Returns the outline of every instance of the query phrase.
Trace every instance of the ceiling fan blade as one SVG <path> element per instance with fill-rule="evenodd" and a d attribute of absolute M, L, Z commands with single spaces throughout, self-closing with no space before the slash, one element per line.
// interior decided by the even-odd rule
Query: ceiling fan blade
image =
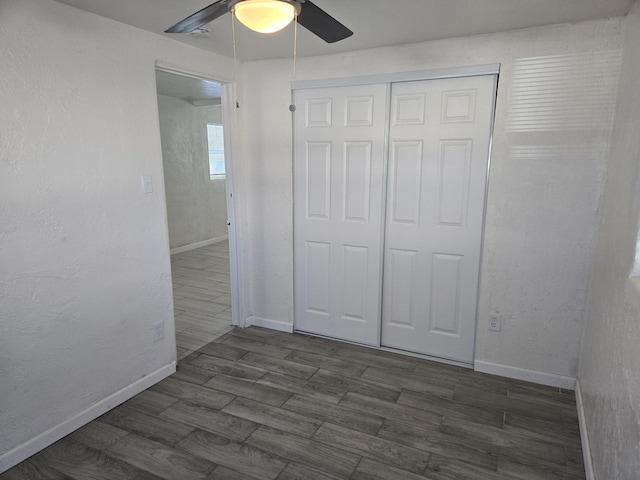
<path fill-rule="evenodd" d="M 165 31 L 165 33 L 190 33 L 228 12 L 228 6 L 229 0 L 218 0 L 218 1 L 204 8 L 190 16 L 184 19 Z"/>
<path fill-rule="evenodd" d="M 308 0 L 302 2 L 302 8 L 298 18 L 298 23 L 328 43 L 333 43 L 345 39 L 354 33 L 327 13 Z"/>

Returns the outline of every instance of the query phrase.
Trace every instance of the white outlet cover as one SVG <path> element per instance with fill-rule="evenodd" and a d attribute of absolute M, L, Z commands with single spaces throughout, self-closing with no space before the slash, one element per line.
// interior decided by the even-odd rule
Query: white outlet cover
<path fill-rule="evenodd" d="M 502 314 L 493 313 L 489 315 L 489 330 L 498 332 L 501 331 L 502 321 Z"/>

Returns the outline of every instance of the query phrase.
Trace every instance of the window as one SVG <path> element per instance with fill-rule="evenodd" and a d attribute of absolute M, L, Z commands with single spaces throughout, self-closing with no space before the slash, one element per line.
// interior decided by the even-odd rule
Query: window
<path fill-rule="evenodd" d="M 217 179 L 225 177 L 224 141 L 223 130 L 223 126 L 218 124 L 207 124 L 208 149 L 209 159 L 209 169 L 210 179 Z"/>

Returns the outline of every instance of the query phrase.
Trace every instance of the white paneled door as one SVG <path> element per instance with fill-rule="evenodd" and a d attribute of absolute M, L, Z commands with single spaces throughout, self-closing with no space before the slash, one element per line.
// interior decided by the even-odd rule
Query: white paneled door
<path fill-rule="evenodd" d="M 382 229 L 387 90 L 387 85 L 365 86 L 302 90 L 296 91 L 295 138 L 295 217 L 294 221 L 295 329 L 371 345 L 378 345 L 380 330 L 380 293 L 382 262 Z"/>
<path fill-rule="evenodd" d="M 299 330 L 376 346 L 380 345 L 469 363 L 473 361 L 477 300 L 487 171 L 496 77 L 491 75 L 362 86 L 300 90 L 296 91 L 295 140 L 295 222 L 294 234 L 295 294 L 295 328 Z"/>
<path fill-rule="evenodd" d="M 381 345 L 471 363 L 473 359 L 480 260 L 490 137 L 493 111 L 495 76 L 480 76 L 392 84 L 387 206 L 385 234 L 382 332 Z"/>

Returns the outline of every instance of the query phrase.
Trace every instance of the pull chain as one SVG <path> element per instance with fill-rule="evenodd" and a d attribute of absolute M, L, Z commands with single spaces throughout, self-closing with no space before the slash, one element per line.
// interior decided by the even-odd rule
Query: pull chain
<path fill-rule="evenodd" d="M 298 21 L 298 16 L 296 15 L 294 19 L 294 35 L 293 58 L 292 80 L 292 84 L 295 80 L 296 73 L 297 51 L 297 43 Z M 289 109 L 292 113 L 296 110 L 296 106 L 292 103 L 289 107 Z"/>
<path fill-rule="evenodd" d="M 294 37 L 293 58 L 293 64 L 292 81 L 295 81 L 296 72 L 297 50 L 297 43 L 298 21 L 298 16 L 296 15 L 294 19 Z"/>
<path fill-rule="evenodd" d="M 232 39 L 234 62 L 235 88 L 234 91 L 236 95 L 236 101 L 235 99 L 236 108 L 239 108 L 239 103 L 237 99 L 237 92 L 239 88 L 238 68 L 237 64 L 236 41 L 235 24 L 236 18 L 234 10 L 231 10 L 232 24 Z"/>

